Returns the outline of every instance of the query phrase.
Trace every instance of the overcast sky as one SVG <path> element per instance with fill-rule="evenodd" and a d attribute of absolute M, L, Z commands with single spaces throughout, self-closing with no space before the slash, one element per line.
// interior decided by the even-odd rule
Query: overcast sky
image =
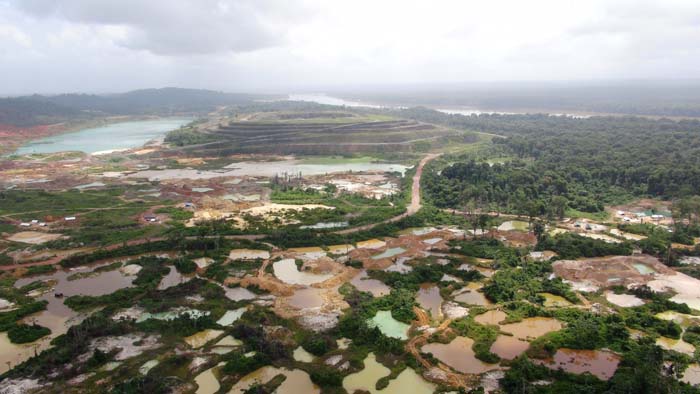
<path fill-rule="evenodd" d="M 478 81 L 700 78 L 700 0 L 308 0 L 0 0 L 0 94 L 75 92 L 115 92 L 138 88 L 172 86 L 207 88 L 229 91 L 265 91 L 282 92 L 320 89 L 331 86 Z"/>

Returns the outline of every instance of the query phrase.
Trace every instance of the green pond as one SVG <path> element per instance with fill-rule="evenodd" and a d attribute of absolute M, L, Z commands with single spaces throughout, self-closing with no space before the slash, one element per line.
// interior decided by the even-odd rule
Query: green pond
<path fill-rule="evenodd" d="M 134 121 L 111 124 L 48 137 L 32 141 L 17 149 L 16 154 L 52 153 L 66 151 L 81 151 L 87 153 L 94 153 L 122 149 L 127 149 L 139 147 L 149 141 L 162 136 L 169 131 L 177 129 L 193 120 L 189 118 L 168 118 L 164 119 Z"/>
<path fill-rule="evenodd" d="M 379 329 L 385 336 L 402 340 L 408 340 L 408 335 L 409 325 L 398 321 L 393 318 L 390 311 L 378 311 L 375 316 L 367 321 L 367 322 L 370 327 L 378 327 Z"/>
<path fill-rule="evenodd" d="M 405 252 L 406 251 L 404 248 L 398 247 L 394 247 L 396 248 L 392 248 L 388 249 L 382 253 L 374 256 L 372 256 L 372 259 L 378 260 L 380 259 L 389 258 L 400 254 Z"/>
<path fill-rule="evenodd" d="M 646 275 L 656 273 L 656 271 L 652 268 L 644 264 L 640 263 L 634 263 L 633 265 L 636 270 L 641 274 Z"/>

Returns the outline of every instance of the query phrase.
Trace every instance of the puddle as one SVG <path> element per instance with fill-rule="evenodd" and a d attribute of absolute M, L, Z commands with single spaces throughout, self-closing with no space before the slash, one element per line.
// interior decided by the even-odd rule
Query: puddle
<path fill-rule="evenodd" d="M 385 336 L 395 338 L 402 340 L 408 340 L 408 335 L 409 325 L 398 321 L 393 318 L 390 311 L 378 311 L 375 316 L 367 321 L 367 324 L 371 327 L 378 327 L 379 329 Z"/>
<path fill-rule="evenodd" d="M 544 365 L 552 369 L 561 369 L 569 373 L 580 374 L 588 372 L 602 380 L 609 380 L 615 372 L 620 361 L 620 357 L 613 353 L 599 350 L 576 350 L 563 348 L 557 350 L 552 360 L 545 361 L 537 360 L 532 360 L 538 363 Z"/>
<path fill-rule="evenodd" d="M 355 249 L 354 245 L 348 244 L 341 244 L 339 245 L 332 245 L 328 247 L 328 252 L 332 254 L 346 254 Z"/>
<path fill-rule="evenodd" d="M 274 394 L 316 394 L 320 393 L 320 388 L 313 383 L 307 373 L 301 370 L 292 370 L 284 368 L 278 368 L 270 366 L 265 366 L 241 378 L 230 390 L 228 394 L 244 394 L 254 383 L 263 384 L 268 382 L 276 376 L 282 374 L 286 376 L 284 382 L 275 390 Z"/>
<path fill-rule="evenodd" d="M 499 310 L 490 310 L 488 311 L 476 316 L 474 319 L 474 321 L 480 324 L 487 325 L 493 325 L 497 326 L 500 321 L 506 320 L 507 314 Z"/>
<path fill-rule="evenodd" d="M 62 234 L 42 232 L 36 231 L 21 231 L 13 234 L 6 238 L 8 240 L 14 242 L 24 243 L 28 244 L 37 245 L 62 238 L 63 236 Z"/>
<path fill-rule="evenodd" d="M 656 341 L 657 345 L 666 350 L 671 350 L 691 356 L 695 353 L 695 347 L 681 339 L 678 340 L 665 337 L 659 337 Z"/>
<path fill-rule="evenodd" d="M 289 249 L 290 252 L 294 252 L 300 254 L 299 258 L 305 261 L 314 261 L 326 256 L 327 256 L 327 252 L 319 247 L 304 247 L 302 248 L 293 248 Z"/>
<path fill-rule="evenodd" d="M 159 364 L 159 360 L 153 359 L 155 360 L 150 360 L 141 365 L 139 369 L 139 373 L 143 375 L 147 375 L 149 371 Z"/>
<path fill-rule="evenodd" d="M 265 250 L 241 249 L 233 249 L 229 254 L 229 259 L 234 260 L 245 260 L 266 259 L 270 259 L 270 253 Z"/>
<path fill-rule="evenodd" d="M 190 347 L 195 348 L 199 348 L 205 345 L 209 342 L 215 339 L 220 336 L 225 332 L 221 330 L 207 329 L 190 336 L 184 338 L 184 340 Z"/>
<path fill-rule="evenodd" d="M 195 377 L 194 381 L 197 385 L 197 389 L 195 394 L 213 394 L 217 392 L 220 388 L 219 382 L 214 373 L 214 370 L 218 368 L 224 364 L 222 363 L 214 367 L 206 370 Z"/>
<path fill-rule="evenodd" d="M 282 281 L 289 284 L 293 284 L 309 286 L 313 284 L 322 282 L 334 276 L 330 274 L 315 274 L 308 272 L 303 272 L 299 271 L 294 259 L 284 259 L 273 263 L 273 271 L 275 276 Z"/>
<path fill-rule="evenodd" d="M 605 297 L 607 301 L 615 305 L 622 307 L 634 307 L 644 305 L 644 301 L 637 297 L 633 295 L 625 294 L 616 294 L 610 291 L 605 291 Z"/>
<path fill-rule="evenodd" d="M 523 353 L 529 348 L 529 342 L 510 336 L 503 335 L 499 335 L 496 340 L 492 345 L 490 349 L 491 352 L 497 355 L 502 359 L 511 360 L 516 358 Z"/>
<path fill-rule="evenodd" d="M 378 249 L 383 247 L 386 246 L 386 242 L 378 239 L 371 239 L 369 240 L 357 242 L 357 248 L 362 249 Z"/>
<path fill-rule="evenodd" d="M 433 343 L 425 345 L 420 350 L 425 353 L 430 353 L 439 360 L 459 372 L 470 374 L 480 374 L 490 370 L 499 369 L 498 364 L 487 364 L 477 359 L 472 349 L 474 342 L 471 338 L 459 336 L 447 344 Z"/>
<path fill-rule="evenodd" d="M 292 296 L 288 298 L 289 305 L 297 309 L 316 308 L 323 306 L 324 302 L 321 292 L 322 290 L 314 288 L 308 288 L 304 289 L 296 290 Z"/>
<path fill-rule="evenodd" d="M 391 288 L 386 285 L 382 282 L 378 280 L 369 278 L 366 270 L 363 270 L 349 282 L 360 291 L 369 292 L 375 297 L 380 297 L 390 294 Z"/>
<path fill-rule="evenodd" d="M 563 297 L 554 294 L 548 293 L 537 293 L 545 298 L 543 306 L 548 307 L 567 307 L 573 304 L 567 300 Z"/>
<path fill-rule="evenodd" d="M 376 391 L 377 394 L 404 394 L 408 393 L 415 394 L 433 394 L 437 387 L 436 385 L 425 380 L 411 368 L 406 368 L 394 379 L 390 381 L 387 387 L 382 390 Z"/>
<path fill-rule="evenodd" d="M 700 325 L 700 316 L 696 316 L 687 314 L 680 313 L 675 311 L 664 311 L 654 316 L 660 319 L 669 321 L 673 321 L 678 324 L 684 329 L 692 325 Z"/>
<path fill-rule="evenodd" d="M 417 294 L 416 299 L 423 309 L 429 311 L 433 319 L 442 319 L 442 314 L 441 307 L 443 300 L 440 294 L 440 289 L 433 284 L 422 284 Z"/>
<path fill-rule="evenodd" d="M 508 324 L 501 326 L 501 330 L 504 332 L 509 333 L 520 339 L 525 339 L 536 338 L 551 332 L 560 330 L 562 328 L 562 324 L 557 320 L 553 318 L 539 317 L 525 318 L 520 322 Z"/>
<path fill-rule="evenodd" d="M 257 298 L 256 294 L 245 288 L 241 287 L 230 288 L 226 286 L 223 286 L 225 292 L 225 296 L 229 299 L 233 301 L 240 301 L 251 300 Z"/>
<path fill-rule="evenodd" d="M 426 381 L 411 368 L 407 368 L 400 373 L 396 378 L 391 380 L 386 388 L 379 390 L 376 389 L 376 384 L 378 380 L 389 375 L 391 371 L 388 368 L 377 362 L 374 353 L 369 353 L 363 362 L 365 367 L 360 371 L 346 376 L 343 381 L 343 388 L 349 393 L 353 393 L 357 391 L 367 392 L 371 394 L 432 394 L 438 386 Z"/>
<path fill-rule="evenodd" d="M 431 239 L 426 239 L 421 242 L 423 242 L 429 245 L 434 245 L 444 240 L 441 238 L 429 238 Z"/>
<path fill-rule="evenodd" d="M 467 284 L 466 289 L 459 290 L 457 294 L 454 295 L 454 300 L 458 302 L 464 303 L 468 305 L 488 306 L 492 304 L 482 293 L 478 291 L 484 285 L 473 283 L 474 282 Z"/>
<path fill-rule="evenodd" d="M 188 314 L 192 318 L 197 318 L 203 316 L 209 315 L 209 311 L 202 311 L 194 309 L 181 308 L 177 308 L 172 310 L 163 312 L 153 313 L 146 312 L 141 314 L 136 318 L 136 322 L 139 323 L 151 319 L 166 321 L 170 321 L 174 320 L 179 317 Z"/>
<path fill-rule="evenodd" d="M 171 287 L 184 283 L 192 279 L 193 275 L 186 276 L 181 274 L 174 266 L 169 266 L 170 270 L 168 274 L 164 276 L 158 286 L 158 290 L 164 290 Z"/>
<path fill-rule="evenodd" d="M 308 225 L 300 226 L 300 229 L 328 229 L 346 227 L 350 224 L 349 223 L 345 221 L 346 222 L 319 222 L 313 225 Z"/>
<path fill-rule="evenodd" d="M 412 267 L 406 264 L 410 259 L 409 257 L 400 257 L 390 266 L 385 269 L 385 271 L 392 272 L 396 272 L 404 274 L 411 272 L 413 269 Z"/>
<path fill-rule="evenodd" d="M 94 182 L 86 184 L 80 185 L 73 187 L 74 189 L 85 190 L 83 189 L 96 188 L 103 187 L 106 185 L 102 182 L 96 181 L 98 182 Z"/>
<path fill-rule="evenodd" d="M 247 308 L 243 307 L 245 308 L 241 308 L 234 310 L 230 310 L 225 313 L 216 323 L 223 326 L 227 326 L 232 324 L 236 321 L 246 312 Z"/>
<path fill-rule="evenodd" d="M 240 346 L 244 343 L 242 341 L 235 338 L 229 335 L 223 338 L 216 343 L 215 346 L 234 347 Z"/>
<path fill-rule="evenodd" d="M 385 251 L 382 253 L 371 257 L 372 259 L 377 260 L 381 259 L 390 258 L 403 253 L 406 252 L 406 249 L 400 247 L 396 247 L 394 248 L 390 248 Z"/>
<path fill-rule="evenodd" d="M 641 263 L 632 263 L 633 267 L 641 274 L 645 275 L 657 273 L 656 272 L 653 268 Z"/>
<path fill-rule="evenodd" d="M 670 300 L 679 303 L 685 303 L 692 309 L 700 310 L 700 280 L 679 272 L 675 272 L 672 274 L 657 274 L 654 279 L 646 284 L 653 290 L 659 292 L 667 291 L 669 289 L 676 293 Z"/>
<path fill-rule="evenodd" d="M 684 382 L 692 385 L 696 385 L 700 384 L 700 365 L 696 363 L 693 363 L 688 366 L 680 380 Z"/>
<path fill-rule="evenodd" d="M 501 231 L 528 231 L 528 223 L 523 221 L 519 221 L 515 220 L 517 221 L 507 221 L 498 226 L 498 230 Z"/>
<path fill-rule="evenodd" d="M 224 194 L 221 198 L 225 200 L 229 200 L 235 202 L 255 202 L 261 200 L 261 194 L 254 194 L 246 195 L 239 193 L 232 193 L 230 194 Z M 236 179 L 233 181 L 238 181 L 239 184 L 242 179 Z M 228 183 L 227 181 L 223 183 Z"/>
<path fill-rule="evenodd" d="M 365 367 L 360 371 L 346 376 L 343 380 L 343 388 L 349 393 L 353 393 L 357 391 L 366 391 L 372 393 L 376 393 L 376 382 L 382 378 L 389 375 L 391 371 L 388 368 L 377 362 L 374 353 L 369 353 L 363 362 Z"/>
<path fill-rule="evenodd" d="M 294 350 L 293 355 L 294 360 L 298 361 L 299 362 L 310 363 L 314 361 L 315 357 L 300 346 Z"/>

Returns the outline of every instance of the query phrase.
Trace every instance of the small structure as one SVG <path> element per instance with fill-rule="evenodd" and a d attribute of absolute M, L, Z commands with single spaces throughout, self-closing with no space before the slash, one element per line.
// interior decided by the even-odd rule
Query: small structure
<path fill-rule="evenodd" d="M 31 225 L 31 224 L 27 222 L 24 222 L 20 223 L 20 226 L 23 227 L 30 227 Z"/>
<path fill-rule="evenodd" d="M 145 215 L 143 219 L 149 222 L 155 222 L 157 221 L 157 217 L 153 215 Z"/>
<path fill-rule="evenodd" d="M 74 216 L 68 216 L 63 218 L 65 219 L 63 220 L 68 221 L 75 221 L 76 219 L 76 217 Z"/>

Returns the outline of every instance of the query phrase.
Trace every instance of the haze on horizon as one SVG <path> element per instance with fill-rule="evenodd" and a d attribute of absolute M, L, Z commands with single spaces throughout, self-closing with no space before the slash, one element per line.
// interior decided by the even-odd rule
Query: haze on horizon
<path fill-rule="evenodd" d="M 608 0 L 574 1 L 564 0 L 426 1 L 222 0 L 104 0 L 0 0 L 0 96 L 38 93 L 87 92 L 105 93 L 160 86 L 176 86 L 238 92 L 282 92 L 383 85 L 388 86 L 494 81 L 593 81 L 617 79 L 648 80 L 700 79 L 700 8 L 696 0 Z"/>

